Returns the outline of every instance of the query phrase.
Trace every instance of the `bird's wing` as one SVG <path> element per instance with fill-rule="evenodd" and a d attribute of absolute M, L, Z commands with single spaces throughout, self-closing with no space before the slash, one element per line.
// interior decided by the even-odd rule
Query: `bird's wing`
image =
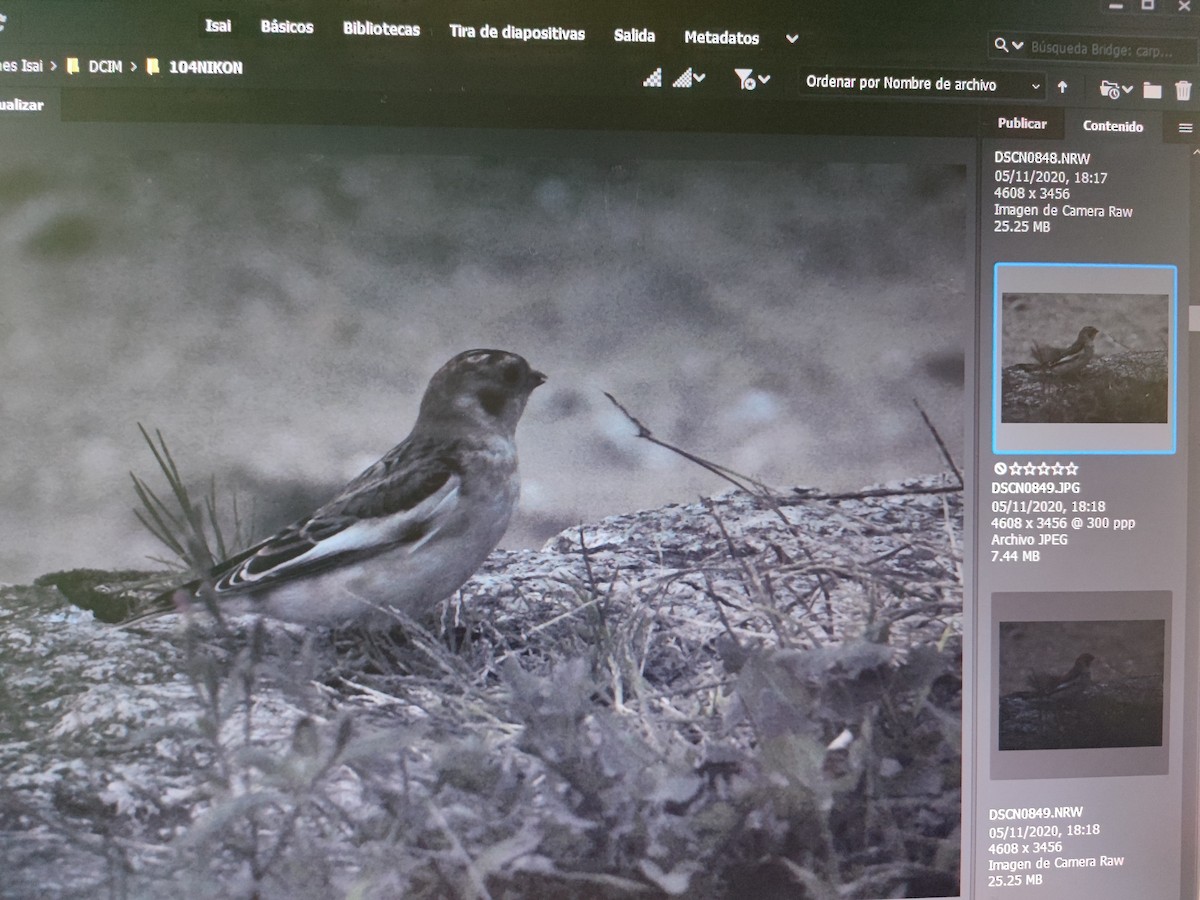
<path fill-rule="evenodd" d="M 449 519 L 459 500 L 463 469 L 453 454 L 429 455 L 421 445 L 406 441 L 353 481 L 331 503 L 216 568 L 214 589 L 217 595 L 253 591 L 375 555 L 406 544 L 416 546 L 431 539 Z"/>
<path fill-rule="evenodd" d="M 1091 344 L 1085 343 L 1077 350 L 1066 353 L 1048 367 L 1052 370 L 1071 371 L 1083 368 L 1094 357 L 1094 349 Z"/>
<path fill-rule="evenodd" d="M 1063 355 L 1064 349 L 1056 346 L 1040 344 L 1035 342 L 1031 348 L 1031 354 L 1038 363 L 1043 366 L 1048 366 L 1052 364 Z"/>

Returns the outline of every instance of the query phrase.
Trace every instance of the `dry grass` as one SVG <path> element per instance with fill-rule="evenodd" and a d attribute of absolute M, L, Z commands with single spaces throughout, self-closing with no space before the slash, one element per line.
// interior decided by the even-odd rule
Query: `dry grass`
<path fill-rule="evenodd" d="M 171 736 L 200 761 L 205 790 L 183 812 L 189 823 L 150 875 L 152 885 L 183 884 L 195 895 L 409 897 L 859 897 L 952 895 L 958 891 L 961 695 L 961 485 L 956 476 L 833 496 L 775 490 L 722 470 L 745 488 L 693 504 L 616 517 L 563 533 L 540 552 L 495 556 L 433 623 L 397 619 L 392 632 L 305 633 L 283 626 L 236 620 L 220 635 L 199 620 L 190 627 L 183 654 L 197 700 L 195 725 Z M 286 726 L 269 713 L 281 693 L 306 713 Z M 195 541 L 175 536 L 185 552 Z"/>
<path fill-rule="evenodd" d="M 1005 369 L 1002 374 L 1002 421 L 1006 423 L 1031 422 L 1054 423 L 1167 423 L 1170 406 L 1168 359 L 1165 351 L 1146 351 L 1137 353 L 1129 352 L 1093 360 L 1077 375 L 1059 377 L 1037 370 L 1028 370 L 1016 366 Z"/>

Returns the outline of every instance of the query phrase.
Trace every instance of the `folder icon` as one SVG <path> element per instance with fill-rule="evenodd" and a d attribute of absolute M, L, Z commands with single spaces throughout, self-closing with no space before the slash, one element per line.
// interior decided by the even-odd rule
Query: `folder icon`
<path fill-rule="evenodd" d="M 79 60 L 77 57 L 67 57 L 66 62 L 67 74 L 71 75 L 80 73 Z"/>
<path fill-rule="evenodd" d="M 148 75 L 155 75 L 160 74 L 159 59 L 156 57 L 147 57 L 145 64 L 145 70 Z"/>
<path fill-rule="evenodd" d="M 1147 81 L 1143 83 L 1143 99 L 1162 99 L 1163 95 L 1163 89 L 1161 84 L 1154 83 Z"/>

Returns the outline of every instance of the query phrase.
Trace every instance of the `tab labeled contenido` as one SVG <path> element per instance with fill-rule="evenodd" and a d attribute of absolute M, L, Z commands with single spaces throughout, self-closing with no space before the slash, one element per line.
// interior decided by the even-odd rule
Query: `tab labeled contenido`
<path fill-rule="evenodd" d="M 1082 124 L 1082 129 L 1086 132 L 1094 133 L 1141 134 L 1145 133 L 1146 128 L 1143 122 L 1135 118 L 1116 120 L 1093 118 L 1087 118 Z"/>

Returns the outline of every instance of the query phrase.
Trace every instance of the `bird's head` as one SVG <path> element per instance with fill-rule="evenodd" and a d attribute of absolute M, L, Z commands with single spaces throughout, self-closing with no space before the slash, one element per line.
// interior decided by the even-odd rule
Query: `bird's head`
<path fill-rule="evenodd" d="M 1088 343 L 1092 342 L 1099 333 L 1099 330 L 1091 326 L 1086 326 L 1079 331 L 1078 340 L 1083 341 Z"/>
<path fill-rule="evenodd" d="M 513 433 L 531 392 L 546 380 L 546 376 L 533 368 L 519 355 L 501 350 L 477 349 L 458 354 L 439 369 L 432 378 L 421 403 L 419 422 L 434 425 L 462 422 Z"/>

